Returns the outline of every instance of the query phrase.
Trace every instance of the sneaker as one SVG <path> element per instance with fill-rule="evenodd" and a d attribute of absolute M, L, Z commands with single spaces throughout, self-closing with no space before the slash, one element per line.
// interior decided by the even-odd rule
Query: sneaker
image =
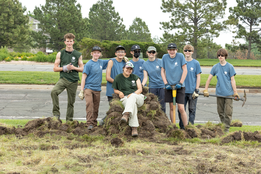
<path fill-rule="evenodd" d="M 122 119 L 121 117 L 121 122 L 123 123 L 127 123 L 128 121 L 129 116 L 129 112 L 125 112 L 123 115 Z"/>
<path fill-rule="evenodd" d="M 132 127 L 132 137 L 137 137 L 138 135 L 137 127 Z"/>
<path fill-rule="evenodd" d="M 89 130 L 93 129 L 93 125 L 89 125 L 87 129 Z"/>

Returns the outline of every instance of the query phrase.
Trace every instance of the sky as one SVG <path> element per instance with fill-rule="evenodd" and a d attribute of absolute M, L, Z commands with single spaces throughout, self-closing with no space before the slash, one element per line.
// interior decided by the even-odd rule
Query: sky
<path fill-rule="evenodd" d="M 113 6 L 115 7 L 115 11 L 119 13 L 120 17 L 123 18 L 123 23 L 126 27 L 127 30 L 134 20 L 137 17 L 141 18 L 147 24 L 149 29 L 151 33 L 152 38 L 158 37 L 158 38 L 162 37 L 164 31 L 160 29 L 161 25 L 160 22 L 170 21 L 170 13 L 163 13 L 161 9 L 162 0 L 134 0 L 128 1 L 124 0 L 113 0 Z M 234 34 L 230 31 L 221 31 L 219 38 L 214 38 L 214 42 L 224 47 L 226 43 L 231 44 Z M 22 6 L 26 7 L 28 12 L 29 11 L 33 12 L 36 6 L 40 8 L 40 5 L 45 5 L 45 0 L 19 0 L 22 4 Z M 88 17 L 89 10 L 92 6 L 94 4 L 98 2 L 98 0 L 76 0 L 81 5 L 82 17 Z M 227 5 L 226 14 L 224 18 L 227 19 L 229 12 L 228 7 L 232 7 L 237 5 L 236 0 L 227 0 Z"/>

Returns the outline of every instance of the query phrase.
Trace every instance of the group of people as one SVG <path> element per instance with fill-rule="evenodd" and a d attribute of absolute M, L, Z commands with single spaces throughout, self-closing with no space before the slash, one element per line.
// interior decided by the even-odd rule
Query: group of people
<path fill-rule="evenodd" d="M 79 98 L 86 101 L 86 116 L 88 129 L 93 129 L 97 124 L 97 120 L 99 108 L 102 77 L 102 71 L 106 68 L 106 78 L 107 82 L 106 89 L 106 95 L 110 103 L 113 98 L 112 93 L 118 94 L 122 103 L 125 108 L 122 114 L 121 122 L 127 122 L 132 129 L 132 137 L 138 136 L 138 130 L 139 124 L 137 115 L 138 107 L 142 106 L 145 98 L 142 92 L 142 86 L 146 86 L 149 77 L 149 92 L 155 94 L 160 102 L 162 111 L 166 112 L 165 103 L 169 103 L 170 109 L 169 113 L 171 121 L 173 121 L 173 101 L 172 92 L 173 88 L 177 91 L 176 102 L 178 106 L 179 122 L 180 128 L 183 129 L 189 124 L 194 124 L 197 101 L 199 94 L 201 68 L 199 62 L 191 57 L 195 48 L 191 45 L 185 45 L 183 49 L 183 54 L 178 52 L 177 44 L 173 43 L 168 44 L 167 51 L 169 53 L 163 55 L 162 59 L 157 59 L 157 49 L 153 46 L 148 47 L 146 53 L 148 57 L 147 62 L 139 58 L 141 50 L 140 45 L 133 45 L 130 52 L 133 57 L 130 62 L 126 56 L 126 51 L 124 47 L 120 45 L 115 48 L 115 57 L 108 60 L 103 60 L 99 59 L 102 55 L 102 49 L 98 46 L 93 46 L 91 53 L 92 59 L 83 65 L 81 53 L 73 49 L 73 46 L 75 37 L 71 32 L 64 36 L 66 48 L 62 50 L 57 54 L 54 66 L 54 72 L 60 72 L 60 78 L 53 89 L 51 93 L 53 104 L 53 116 L 60 118 L 59 104 L 58 95 L 65 89 L 67 90 L 68 102 L 66 117 L 66 121 L 73 121 L 74 105 L 79 77 L 78 72 L 82 72 L 81 89 L 79 93 Z M 213 76 L 217 76 L 216 94 L 220 96 L 232 96 L 239 100 L 236 87 L 236 83 L 234 77 L 236 74 L 234 67 L 226 61 L 228 54 L 224 48 L 218 50 L 217 55 L 219 62 L 212 68 L 203 92 L 205 97 L 209 97 L 208 88 L 209 84 Z M 232 118 L 233 106 L 233 100 L 221 97 L 217 97 L 217 109 L 221 122 L 225 124 L 225 131 L 228 132 Z M 185 110 L 188 104 L 189 115 L 188 119 Z"/>

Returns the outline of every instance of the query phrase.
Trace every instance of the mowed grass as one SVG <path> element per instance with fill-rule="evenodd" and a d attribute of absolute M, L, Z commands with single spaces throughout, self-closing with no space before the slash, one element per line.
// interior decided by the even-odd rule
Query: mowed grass
<path fill-rule="evenodd" d="M 59 79 L 59 73 L 55 72 L 42 72 L 32 71 L 34 72 L 26 71 L 2 71 L 0 74 L 0 84 L 28 84 L 49 85 L 54 85 Z M 237 75 L 235 76 L 237 88 L 242 87 L 240 88 L 249 87 L 249 88 L 253 87 L 258 88 L 256 87 L 261 87 L 261 75 Z M 204 87 L 206 82 L 209 75 L 207 74 L 202 74 L 201 77 L 201 82 L 199 86 Z M 211 83 L 210 82 L 210 87 L 215 87 L 217 82 L 216 77 L 213 77 Z M 103 73 L 102 84 L 103 85 L 107 84 L 106 77 L 106 73 Z M 83 73 L 79 73 L 79 76 L 81 80 L 82 74 Z M 82 81 L 79 81 L 79 85 L 80 83 Z"/>

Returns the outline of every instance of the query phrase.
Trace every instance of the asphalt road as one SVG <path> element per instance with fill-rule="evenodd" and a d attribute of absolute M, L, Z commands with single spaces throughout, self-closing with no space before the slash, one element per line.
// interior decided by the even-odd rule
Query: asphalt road
<path fill-rule="evenodd" d="M 0 85 L 0 119 L 31 119 L 52 116 L 52 103 L 50 94 L 51 88 L 47 89 L 22 89 L 16 88 L 9 89 L 4 87 Z M 256 94 L 252 93 L 247 93 L 247 101 L 244 107 L 242 107 L 242 101 L 234 101 L 234 106 L 233 119 L 238 119 L 242 121 L 244 125 L 261 125 L 261 111 L 260 107 L 261 101 L 260 102 L 261 94 L 259 93 Z M 208 121 L 219 122 L 219 118 L 216 109 L 216 98 L 212 97 L 207 98 L 200 96 L 198 100 L 196 118 L 195 123 L 204 123 Z M 78 90 L 75 105 L 74 119 L 83 121 L 86 120 L 85 101 L 78 98 Z M 104 86 L 101 95 L 101 99 L 99 111 L 98 121 L 105 117 L 108 110 L 109 106 L 105 93 Z M 67 104 L 67 94 L 65 90 L 59 97 L 60 100 L 61 118 L 65 119 L 66 110 Z M 169 104 L 167 104 L 167 115 L 169 115 Z M 244 94 L 240 93 L 240 97 Z"/>
<path fill-rule="evenodd" d="M 53 71 L 53 64 L 49 63 L 47 64 L 45 63 L 29 64 L 30 62 L 28 63 L 20 63 L 16 64 L 12 63 L 0 63 L 0 71 L 45 71 L 49 72 Z M 237 75 L 261 75 L 261 68 L 259 67 L 249 67 L 251 68 L 245 67 L 235 67 L 235 68 Z M 201 67 L 202 71 L 202 74 L 209 74 L 212 67 Z M 106 72 L 105 70 L 102 72 Z"/>

